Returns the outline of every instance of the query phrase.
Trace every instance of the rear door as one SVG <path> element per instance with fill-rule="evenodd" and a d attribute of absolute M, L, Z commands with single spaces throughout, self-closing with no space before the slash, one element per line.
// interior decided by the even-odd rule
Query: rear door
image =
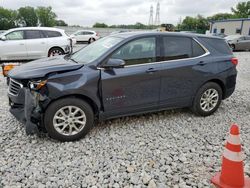
<path fill-rule="evenodd" d="M 22 60 L 27 59 L 27 55 L 26 42 L 24 39 L 24 32 L 21 30 L 17 31 L 14 31 L 9 33 L 5 35 L 6 39 L 5 41 L 0 41 L 0 47 L 1 53 L 0 51 L 1 56 L 1 60 Z"/>
<path fill-rule="evenodd" d="M 102 89 L 103 103 L 105 112 L 108 116 L 124 114 L 129 114 L 138 112 L 158 106 L 159 99 L 160 85 L 160 75 L 159 77 L 160 65 L 156 61 L 156 37 L 147 37 L 134 40 L 124 45 L 115 52 L 111 57 L 117 59 L 122 59 L 126 62 L 126 66 L 124 68 L 120 68 L 109 70 L 101 70 Z"/>
<path fill-rule="evenodd" d="M 203 82 L 204 78 L 204 73 L 200 70 L 205 64 L 201 57 L 206 53 L 205 49 L 201 46 L 193 39 L 188 37 L 172 36 L 162 36 L 162 48 L 161 53 L 162 63 L 162 71 L 160 72 L 161 78 L 160 103 L 160 105 L 165 106 L 175 106 L 180 107 L 189 105 L 193 96 L 196 91 L 197 87 Z"/>
<path fill-rule="evenodd" d="M 42 31 L 38 30 L 25 30 L 25 34 L 26 44 L 28 56 L 29 59 L 35 59 L 39 58 L 46 57 L 48 56 L 47 45 L 47 38 L 44 36 Z"/>

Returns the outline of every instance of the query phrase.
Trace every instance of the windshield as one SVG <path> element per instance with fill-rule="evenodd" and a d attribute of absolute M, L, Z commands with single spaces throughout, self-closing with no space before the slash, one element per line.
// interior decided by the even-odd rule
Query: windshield
<path fill-rule="evenodd" d="M 236 39 L 240 37 L 240 35 L 233 35 L 225 37 L 226 40 L 232 40 Z"/>
<path fill-rule="evenodd" d="M 92 62 L 100 57 L 105 53 L 111 48 L 123 40 L 122 38 L 114 37 L 105 37 L 95 42 L 80 50 L 72 55 L 70 59 L 71 59 L 76 62 L 86 64 Z"/>

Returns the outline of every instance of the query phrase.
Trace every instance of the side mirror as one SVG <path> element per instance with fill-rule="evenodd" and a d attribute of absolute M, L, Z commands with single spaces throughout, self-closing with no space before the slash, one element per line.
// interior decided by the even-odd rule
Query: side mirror
<path fill-rule="evenodd" d="M 0 36 L 0 40 L 5 41 L 7 40 L 6 36 L 2 36 L 1 38 Z"/>
<path fill-rule="evenodd" d="M 125 61 L 121 59 L 109 59 L 106 64 L 105 64 L 101 67 L 109 69 L 116 68 L 123 68 L 125 65 Z"/>

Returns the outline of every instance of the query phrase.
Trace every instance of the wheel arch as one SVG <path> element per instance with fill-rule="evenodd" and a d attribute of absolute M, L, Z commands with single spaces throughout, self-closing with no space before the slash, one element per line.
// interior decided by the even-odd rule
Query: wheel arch
<path fill-rule="evenodd" d="M 207 81 L 203 84 L 203 85 L 209 82 L 213 82 L 217 84 L 221 87 L 222 91 L 222 99 L 225 99 L 226 87 L 223 81 L 219 79 L 212 79 Z"/>
<path fill-rule="evenodd" d="M 77 98 L 83 100 L 88 103 L 91 107 L 93 111 L 95 116 L 98 116 L 99 112 L 99 109 L 96 103 L 90 98 L 84 95 L 78 94 L 70 94 L 62 96 L 61 96 L 57 98 L 50 101 L 49 104 L 46 105 L 45 112 L 47 108 L 54 102 L 61 99 L 70 98 Z"/>
<path fill-rule="evenodd" d="M 47 53 L 48 57 L 50 52 L 53 48 L 54 49 L 58 48 L 62 50 L 65 55 L 65 52 L 63 48 L 58 46 L 52 46 L 54 47 L 50 47 L 48 51 L 48 55 Z"/>

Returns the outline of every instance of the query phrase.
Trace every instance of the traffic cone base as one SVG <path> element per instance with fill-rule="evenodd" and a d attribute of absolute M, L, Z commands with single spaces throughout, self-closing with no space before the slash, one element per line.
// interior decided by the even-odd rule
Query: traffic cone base
<path fill-rule="evenodd" d="M 211 179 L 212 183 L 216 185 L 216 187 L 221 188 L 250 188 L 250 178 L 246 177 L 245 176 L 244 182 L 244 186 L 239 187 L 235 186 L 231 186 L 226 184 L 222 181 L 220 179 L 221 173 L 218 173 Z"/>

